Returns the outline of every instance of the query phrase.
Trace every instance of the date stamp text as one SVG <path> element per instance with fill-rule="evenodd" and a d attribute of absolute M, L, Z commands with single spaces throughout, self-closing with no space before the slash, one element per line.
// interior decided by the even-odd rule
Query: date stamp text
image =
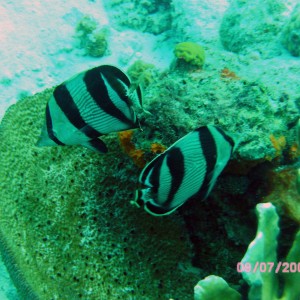
<path fill-rule="evenodd" d="M 253 263 L 247 262 L 238 262 L 237 265 L 237 272 L 242 273 L 242 272 L 247 273 L 257 273 L 255 272 L 268 273 L 275 272 L 276 274 L 281 272 L 282 273 L 295 273 L 299 272 L 300 274 L 300 262 L 282 262 L 280 261 L 275 263 L 273 262 L 257 262 Z"/>

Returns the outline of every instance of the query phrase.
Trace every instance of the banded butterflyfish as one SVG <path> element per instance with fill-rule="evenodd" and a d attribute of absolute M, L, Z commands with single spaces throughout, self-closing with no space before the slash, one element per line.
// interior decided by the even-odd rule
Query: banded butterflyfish
<path fill-rule="evenodd" d="M 126 74 L 116 67 L 108 65 L 102 65 L 80 73 L 56 87 L 51 97 L 46 106 L 45 123 L 36 146 L 73 145 L 80 145 L 101 153 L 105 153 L 108 151 L 106 145 L 99 137 L 106 134 L 140 127 L 134 108 L 134 104 L 142 108 L 142 95 L 140 86 L 137 86 L 133 92 L 130 87 L 131 83 Z"/>
<path fill-rule="evenodd" d="M 160 216 L 167 215 L 173 212 L 191 198 L 204 199 L 209 195 L 218 177 L 228 162 L 234 149 L 234 141 L 232 137 L 219 128 L 211 125 L 201 127 L 191 132 L 180 139 L 171 146 L 164 152 L 152 160 L 142 171 L 139 177 L 140 188 L 136 192 L 136 199 L 130 202 L 138 207 L 143 206 L 146 211 L 155 216 Z"/>

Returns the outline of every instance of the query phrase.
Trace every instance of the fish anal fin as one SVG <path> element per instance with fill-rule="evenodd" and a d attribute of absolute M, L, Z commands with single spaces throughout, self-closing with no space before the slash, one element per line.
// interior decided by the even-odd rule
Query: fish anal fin
<path fill-rule="evenodd" d="M 106 145 L 101 139 L 97 138 L 90 140 L 82 144 L 85 147 L 99 153 L 104 154 L 108 152 L 108 149 Z"/>

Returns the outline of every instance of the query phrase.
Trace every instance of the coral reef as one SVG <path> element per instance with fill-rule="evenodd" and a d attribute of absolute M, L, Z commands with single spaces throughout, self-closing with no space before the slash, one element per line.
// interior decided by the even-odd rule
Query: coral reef
<path fill-rule="evenodd" d="M 268 88 L 259 83 L 245 80 L 221 80 L 219 70 L 195 72 L 179 72 L 175 71 L 161 73 L 147 89 L 147 93 L 145 93 L 144 106 L 153 115 L 141 116 L 141 122 L 147 130 L 137 136 L 137 140 L 150 140 L 155 137 L 164 145 L 168 146 L 190 131 L 202 125 L 214 124 L 236 135 L 239 145 L 235 153 L 235 157 L 244 161 L 264 161 L 267 157 L 274 160 L 278 151 L 274 148 L 269 135 L 280 136 L 285 136 L 287 146 L 280 152 L 285 155 L 285 149 L 291 147 L 295 140 L 288 124 L 296 124 L 299 115 L 299 111 L 293 99 L 287 99 L 283 104 L 281 98 L 272 98 Z"/>
<path fill-rule="evenodd" d="M 279 272 L 274 271 L 280 266 L 277 257 L 277 237 L 279 233 L 278 221 L 279 219 L 274 206 L 270 203 L 264 203 L 262 204 L 258 204 L 256 208 L 258 216 L 258 227 L 256 237 L 249 246 L 247 251 L 241 262 L 245 266 L 241 268 L 242 273 L 244 278 L 250 286 L 249 299 L 270 299 L 295 300 L 299 299 L 300 293 L 300 288 L 298 284 L 300 277 L 300 272 L 284 272 L 284 263 L 282 263 L 282 269 L 280 270 L 283 274 L 284 280 L 284 287 L 281 298 L 279 298 Z M 284 260 L 285 263 L 293 262 L 298 264 L 300 257 L 300 230 L 296 235 L 294 242 L 287 256 Z M 265 266 L 259 266 L 257 272 L 247 270 L 247 267 L 253 271 L 257 262 L 266 263 L 266 272 L 262 271 Z M 272 267 L 272 272 L 268 270 Z"/>
<path fill-rule="evenodd" d="M 157 35 L 162 33 L 170 29 L 172 23 L 170 10 L 171 6 L 171 0 L 165 0 L 162 1 L 158 0 L 153 1 L 145 0 L 141 1 L 135 0 L 131 0 L 121 1 L 117 0 L 113 1 L 107 0 L 103 2 L 105 6 L 106 6 L 112 20 L 114 20 L 116 24 L 122 27 L 126 27 L 140 31 L 152 33 Z"/>
<path fill-rule="evenodd" d="M 270 136 L 270 140 L 273 146 L 276 151 L 275 155 L 278 156 L 280 156 L 281 155 L 283 150 L 285 149 L 286 145 L 286 138 L 283 136 L 281 136 L 277 138 L 272 134 Z"/>
<path fill-rule="evenodd" d="M 109 154 L 99 155 L 81 147 L 59 147 L 39 148 L 35 146 L 43 122 L 45 105 L 53 90 L 48 90 L 19 102 L 7 111 L 0 128 L 0 198 L 0 236 L 8 244 L 2 252 L 13 258 L 15 273 L 20 273 L 30 293 L 44 299 L 96 299 L 165 299 L 177 297 L 184 300 L 191 298 L 192 288 L 199 279 L 213 273 L 226 279 L 231 285 L 241 279 L 234 266 L 250 241 L 255 222 L 250 210 L 259 201 L 278 198 L 277 204 L 281 212 L 285 212 L 295 220 L 299 220 L 300 214 L 297 209 L 294 216 L 288 210 L 300 203 L 285 187 L 284 174 L 273 169 L 285 165 L 289 168 L 300 157 L 297 153 L 290 159 L 290 149 L 294 146 L 296 129 L 299 117 L 299 109 L 293 97 L 276 97 L 263 84 L 237 78 L 230 74 L 225 78 L 220 77 L 221 69 L 212 69 L 190 72 L 176 69 L 160 73 L 150 81 L 144 99 L 144 108 L 152 113 L 138 112 L 142 130 L 128 131 L 103 137 L 109 149 Z M 220 178 L 220 184 L 206 201 L 192 200 L 179 209 L 178 213 L 168 217 L 156 218 L 130 206 L 137 184 L 140 168 L 160 152 L 193 129 L 206 124 L 214 124 L 236 135 L 238 143 L 233 159 Z M 294 192 L 296 177 L 294 173 L 290 178 L 294 185 Z M 288 205 L 283 197 L 292 201 Z M 274 180 L 275 186 L 266 179 Z"/>
<path fill-rule="evenodd" d="M 86 54 L 95 57 L 101 57 L 107 54 L 108 48 L 108 28 L 103 28 L 99 29 L 96 20 L 88 16 L 84 16 L 78 23 L 76 27 L 76 32 L 75 36 L 79 43 L 79 47 L 84 49 Z"/>
<path fill-rule="evenodd" d="M 278 262 L 276 250 L 277 248 L 277 239 L 279 232 L 278 222 L 279 218 L 274 207 L 271 203 L 265 203 L 256 205 L 258 217 L 258 227 L 256 236 L 249 246 L 245 255 L 241 261 L 237 266 L 237 270 L 242 273 L 250 288 L 247 299 L 252 300 L 260 299 L 263 300 L 271 299 L 276 300 L 295 300 L 299 299 L 300 293 L 300 288 L 298 283 L 300 278 L 300 274 L 297 270 L 297 266 L 300 258 L 300 230 L 296 235 L 294 242 L 284 262 Z M 242 299 L 241 295 L 228 286 L 228 284 L 222 278 L 211 275 L 198 283 L 195 287 L 195 299 L 207 300 L 219 298 L 225 294 L 227 300 L 235 300 Z M 284 289 L 280 292 L 279 275 L 283 271 L 284 283 Z M 211 292 L 215 294 L 215 298 L 211 298 Z M 290 270 L 296 266 L 295 272 Z"/>
<path fill-rule="evenodd" d="M 294 56 L 300 56 L 300 4 L 298 4 L 294 9 L 290 19 L 289 20 L 285 26 L 282 33 L 282 43 L 290 53 Z"/>
<path fill-rule="evenodd" d="M 274 1 L 270 0 L 262 2 L 258 0 L 252 1 L 235 0 L 231 4 L 229 8 L 225 13 L 220 28 L 220 38 L 223 45 L 226 50 L 238 53 L 250 53 L 254 51 L 258 51 L 267 57 L 277 55 L 278 53 L 277 37 L 287 17 L 288 8 L 283 0 L 278 0 Z"/>
<path fill-rule="evenodd" d="M 205 60 L 205 53 L 203 47 L 202 47 L 196 43 L 190 42 L 181 42 L 183 43 L 176 44 L 174 49 L 174 53 L 177 59 L 177 60 L 181 61 L 182 60 L 188 64 L 192 65 L 201 69 L 203 65 Z"/>
<path fill-rule="evenodd" d="M 300 139 L 299 135 L 300 121 L 298 121 L 294 132 L 295 136 L 295 141 L 289 149 L 286 149 L 286 138 L 283 136 L 276 138 L 272 135 L 270 136 L 273 146 L 276 150 L 276 157 L 274 161 L 279 164 L 277 168 L 268 171 L 266 178 L 266 185 L 268 186 L 269 192 L 262 200 L 276 204 L 278 208 L 291 218 L 297 223 L 300 224 L 300 203 L 299 180 L 300 153 L 299 149 Z M 286 157 L 295 163 L 288 165 L 279 165 L 283 162 L 280 158 L 284 155 L 286 151 Z"/>
<path fill-rule="evenodd" d="M 110 153 L 102 156 L 80 147 L 58 147 L 40 148 L 34 147 L 43 122 L 45 105 L 53 90 L 51 89 L 19 102 L 8 110 L 2 122 L 0 130 L 1 143 L 0 150 L 0 192 L 1 196 L 0 209 L 0 236 L 7 241 L 7 249 L 0 249 L 13 257 L 16 275 L 21 274 L 29 290 L 40 299 L 168 299 L 177 295 L 182 299 L 190 299 L 192 295 L 191 287 L 197 282 L 195 275 L 178 268 L 179 264 L 191 260 L 191 247 L 182 220 L 177 216 L 161 219 L 154 218 L 129 205 L 134 196 L 139 169 L 121 148 L 116 133 L 106 137 Z M 28 299 L 24 293 L 20 290 L 24 299 Z M 19 276 L 11 276 L 19 281 Z"/>
<path fill-rule="evenodd" d="M 300 156 L 299 152 L 300 152 L 300 121 L 300 117 L 297 124 L 296 137 L 297 143 L 296 141 L 296 146 L 298 157 Z M 299 195 L 300 195 L 300 166 L 298 166 L 298 168 L 296 172 L 297 172 L 296 184 L 296 188 Z"/>
<path fill-rule="evenodd" d="M 297 178 L 298 174 L 296 169 L 292 167 L 283 168 L 282 169 L 274 170 L 270 171 L 266 179 L 266 183 L 270 192 L 264 197 L 263 201 L 271 202 L 275 204 L 283 211 L 299 224 L 300 224 L 300 196 L 297 190 Z"/>

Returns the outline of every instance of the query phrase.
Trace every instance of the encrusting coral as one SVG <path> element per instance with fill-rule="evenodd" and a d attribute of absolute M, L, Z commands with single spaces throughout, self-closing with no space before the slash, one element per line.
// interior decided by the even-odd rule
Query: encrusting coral
<path fill-rule="evenodd" d="M 136 149 L 134 144 L 132 140 L 132 136 L 134 132 L 133 130 L 126 130 L 128 131 L 119 132 L 118 134 L 121 145 L 123 149 L 133 161 L 139 168 L 143 168 L 145 166 L 146 162 L 144 158 L 144 151 L 140 149 Z"/>
<path fill-rule="evenodd" d="M 232 71 L 227 68 L 225 68 L 221 70 L 221 78 L 224 79 L 236 80 L 240 80 L 240 76 L 239 78 L 235 73 L 235 72 Z"/>

